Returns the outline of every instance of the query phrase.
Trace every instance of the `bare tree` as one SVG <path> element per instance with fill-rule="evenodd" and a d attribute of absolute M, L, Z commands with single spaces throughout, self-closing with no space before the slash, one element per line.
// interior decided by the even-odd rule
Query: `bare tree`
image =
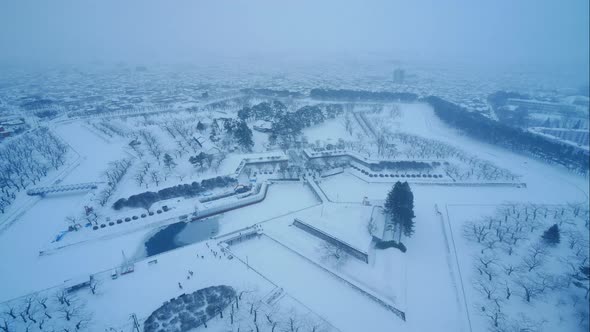
<path fill-rule="evenodd" d="M 10 321 L 5 318 L 4 317 L 1 326 L 0 324 L 0 329 L 5 332 L 8 332 L 17 331 L 12 329 L 12 325 Z"/>
<path fill-rule="evenodd" d="M 499 327 L 501 321 L 505 319 L 505 315 L 502 311 L 502 309 L 500 303 L 501 303 L 498 299 L 494 299 L 489 305 L 482 307 L 482 310 L 483 314 L 489 318 L 492 324 L 495 328 Z"/>
<path fill-rule="evenodd" d="M 158 186 L 161 180 L 162 180 L 158 171 L 154 170 L 153 169 L 150 173 L 150 177 L 153 182 Z"/>
<path fill-rule="evenodd" d="M 59 291 L 55 294 L 56 299 L 60 305 L 70 306 L 71 305 L 73 301 L 73 297 L 64 289 Z"/>
<path fill-rule="evenodd" d="M 4 313 L 9 316 L 13 319 L 17 319 L 17 318 L 14 307 L 9 304 L 7 304 Z"/>
<path fill-rule="evenodd" d="M 37 302 L 44 308 L 42 309 L 47 309 L 47 305 L 46 303 L 48 299 L 46 296 L 41 297 L 37 298 Z"/>
<path fill-rule="evenodd" d="M 97 288 L 101 285 L 101 281 L 95 278 L 91 278 L 90 285 L 90 289 L 92 294 L 95 295 L 97 292 Z"/>
<path fill-rule="evenodd" d="M 140 170 L 135 174 L 134 178 L 137 184 L 137 185 L 141 187 L 145 182 L 145 172 L 144 170 Z"/>
<path fill-rule="evenodd" d="M 496 282 L 488 280 L 488 279 L 479 277 L 481 278 L 476 278 L 476 281 L 474 282 L 474 286 L 476 290 L 485 295 L 488 300 L 491 300 L 495 295 L 497 291 L 497 286 Z"/>
<path fill-rule="evenodd" d="M 346 261 L 348 257 L 345 251 L 341 246 L 333 245 L 327 242 L 323 241 L 320 246 L 321 256 L 322 254 L 322 259 L 332 263 L 337 267 L 342 266 Z"/>
<path fill-rule="evenodd" d="M 534 276 L 528 275 L 522 275 L 518 276 L 514 281 L 520 288 L 521 292 L 521 297 L 527 302 L 531 302 L 532 299 L 537 296 L 540 292 L 537 281 L 534 280 Z"/>
<path fill-rule="evenodd" d="M 485 239 L 489 232 L 489 229 L 484 225 L 480 223 L 474 222 L 468 222 L 465 224 L 464 231 L 464 235 L 469 239 L 475 239 L 478 243 L 482 243 Z"/>
<path fill-rule="evenodd" d="M 523 264 L 528 268 L 528 272 L 532 271 L 543 264 L 546 253 L 546 248 L 539 242 L 537 242 L 529 248 L 528 253 L 523 259 Z"/>

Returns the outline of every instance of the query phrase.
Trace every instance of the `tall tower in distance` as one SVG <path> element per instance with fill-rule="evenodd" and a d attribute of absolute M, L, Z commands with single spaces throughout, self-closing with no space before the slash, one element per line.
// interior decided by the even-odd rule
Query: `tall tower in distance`
<path fill-rule="evenodd" d="M 398 68 L 399 69 L 395 69 L 393 73 L 393 79 L 394 83 L 400 84 L 404 82 L 405 74 L 405 70 Z"/>

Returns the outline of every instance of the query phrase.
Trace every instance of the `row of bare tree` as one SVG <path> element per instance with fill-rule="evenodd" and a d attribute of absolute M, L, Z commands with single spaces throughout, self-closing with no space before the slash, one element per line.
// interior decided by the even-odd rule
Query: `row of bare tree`
<path fill-rule="evenodd" d="M 582 203 L 554 206 L 535 204 L 510 204 L 499 207 L 494 215 L 466 223 L 464 227 L 464 236 L 480 247 L 473 259 L 475 271 L 473 281 L 473 288 L 482 296 L 476 305 L 476 310 L 489 319 L 491 331 L 509 331 L 516 326 L 534 331 L 539 328 L 540 320 L 531 318 L 536 315 L 534 310 L 536 303 L 556 298 L 560 301 L 570 300 L 575 317 L 582 326 L 587 326 L 588 322 L 586 310 L 590 287 L 587 277 L 582 271 L 588 266 L 588 205 Z M 556 223 L 561 230 L 562 242 L 554 246 L 542 240 L 543 230 Z"/>
<path fill-rule="evenodd" d="M 67 145 L 62 142 L 48 129 L 44 127 L 40 127 L 30 132 L 25 133 L 6 142 L 0 148 L 0 213 L 4 213 L 5 209 L 10 205 L 15 198 L 18 192 L 32 185 L 38 184 L 42 178 L 46 176 L 51 169 L 56 170 L 65 163 L 68 149 Z"/>
<path fill-rule="evenodd" d="M 122 179 L 132 164 L 132 161 L 129 159 L 123 159 L 115 161 L 109 163 L 109 168 L 105 172 L 105 176 L 107 180 L 107 184 L 103 190 L 99 193 L 96 199 L 99 204 L 104 207 L 116 189 L 117 185 Z"/>
<path fill-rule="evenodd" d="M 5 303 L 0 306 L 0 331 L 5 332 L 61 331 L 66 332 L 85 331 L 90 328 L 93 315 L 86 310 L 86 302 L 79 297 L 65 289 L 60 289 L 52 293 L 48 291 L 42 292 Z M 90 289 L 92 294 L 96 294 L 98 285 L 97 280 L 92 280 L 90 284 Z"/>

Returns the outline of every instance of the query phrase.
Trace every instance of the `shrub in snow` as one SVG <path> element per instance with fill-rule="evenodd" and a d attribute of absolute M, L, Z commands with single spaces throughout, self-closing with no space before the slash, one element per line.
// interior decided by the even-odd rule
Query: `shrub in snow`
<path fill-rule="evenodd" d="M 560 241 L 560 232 L 557 224 L 555 224 L 545 231 L 542 237 L 546 243 L 550 244 L 551 245 L 555 245 L 559 243 Z"/>
<path fill-rule="evenodd" d="M 236 298 L 236 292 L 232 287 L 224 285 L 214 286 L 201 289 L 189 294 L 183 294 L 166 302 L 159 308 L 152 313 L 144 323 L 144 332 L 181 332 L 193 330 L 203 324 L 208 320 L 219 314 Z"/>

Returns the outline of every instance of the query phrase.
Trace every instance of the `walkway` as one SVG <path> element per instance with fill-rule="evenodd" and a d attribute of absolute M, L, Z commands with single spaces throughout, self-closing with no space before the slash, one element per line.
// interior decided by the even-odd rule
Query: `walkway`
<path fill-rule="evenodd" d="M 90 190 L 98 188 L 98 184 L 101 182 L 94 182 L 90 183 L 82 183 L 66 185 L 61 185 L 46 187 L 40 187 L 29 189 L 26 194 L 32 196 L 37 195 L 44 196 L 45 194 L 52 193 L 58 193 L 72 191 L 83 191 Z"/>

